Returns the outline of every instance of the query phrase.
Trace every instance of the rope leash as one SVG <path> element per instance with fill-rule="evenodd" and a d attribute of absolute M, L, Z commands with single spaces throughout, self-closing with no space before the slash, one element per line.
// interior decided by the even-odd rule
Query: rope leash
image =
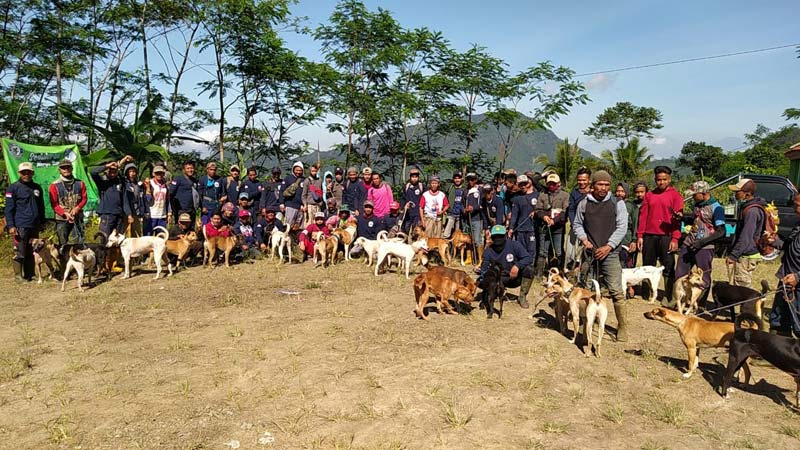
<path fill-rule="evenodd" d="M 698 317 L 704 315 L 719 311 L 728 309 L 740 305 L 752 302 L 764 298 L 769 294 L 776 293 L 781 289 L 775 289 L 773 290 L 769 290 L 755 297 L 720 307 L 708 310 L 704 310 L 693 315 Z"/>
<path fill-rule="evenodd" d="M 781 283 L 782 288 L 784 293 L 784 298 L 791 313 L 793 318 L 795 327 L 800 327 L 800 317 L 799 319 L 796 310 L 795 312 L 794 304 L 796 300 L 794 293 L 794 290 L 788 291 L 785 284 Z"/>

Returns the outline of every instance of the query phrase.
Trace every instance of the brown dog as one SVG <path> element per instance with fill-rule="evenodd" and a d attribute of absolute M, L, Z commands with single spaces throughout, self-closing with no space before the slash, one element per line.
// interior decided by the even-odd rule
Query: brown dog
<path fill-rule="evenodd" d="M 428 252 L 435 250 L 437 251 L 444 265 L 449 265 L 450 261 L 450 253 L 449 251 L 450 241 L 442 238 L 428 237 L 425 233 L 424 226 L 416 225 L 411 236 L 416 236 L 415 240 L 426 239 L 428 248 Z"/>
<path fill-rule="evenodd" d="M 682 375 L 685 379 L 690 378 L 699 365 L 699 348 L 725 347 L 734 336 L 734 324 L 730 322 L 720 322 L 708 321 L 697 317 L 684 315 L 666 308 L 659 307 L 643 314 L 648 320 L 656 320 L 667 324 L 677 329 L 681 339 L 688 352 L 688 361 L 687 372 Z M 750 368 L 745 363 L 744 367 L 746 379 L 750 379 Z"/>
<path fill-rule="evenodd" d="M 209 265 L 216 259 L 216 251 L 220 250 L 224 252 L 225 264 L 226 267 L 230 267 L 229 260 L 230 254 L 237 244 L 238 240 L 236 236 L 234 235 L 228 237 L 220 236 L 215 236 L 207 239 L 204 244 L 205 249 L 204 254 L 204 266 L 207 260 Z"/>
<path fill-rule="evenodd" d="M 596 280 L 592 280 L 594 291 L 574 286 L 561 274 L 557 268 L 550 268 L 546 287 L 546 295 L 556 297 L 555 313 L 559 330 L 564 335 L 568 329 L 568 315 L 572 316 L 574 333 L 570 343 L 575 343 L 580 329 L 580 317 L 586 317 L 586 323 L 585 333 L 587 340 L 587 344 L 591 346 L 591 340 L 594 323 L 598 323 L 598 339 L 594 347 L 596 356 L 600 358 L 600 348 L 605 330 L 605 325 L 608 315 L 608 308 L 601 296 L 599 284 Z M 584 353 L 589 357 L 589 352 Z"/>
<path fill-rule="evenodd" d="M 457 253 L 460 257 L 460 262 L 463 267 L 467 264 L 467 256 L 471 255 L 471 251 L 473 243 L 470 235 L 458 230 L 454 230 L 450 240 L 450 245 L 453 252 L 451 259 L 456 257 Z"/>
<path fill-rule="evenodd" d="M 327 237 L 319 231 L 314 238 L 315 242 L 314 249 L 313 260 L 315 264 L 320 264 L 324 267 L 327 265 L 335 264 L 336 260 L 339 238 L 338 234 L 333 234 Z M 319 254 L 319 260 L 317 257 Z"/>
<path fill-rule="evenodd" d="M 38 279 L 37 283 L 39 284 L 43 283 L 42 270 L 43 265 L 47 267 L 49 274 L 48 280 L 52 280 L 56 275 L 56 271 L 60 265 L 58 250 L 48 237 L 48 239 L 33 238 L 30 243 L 34 253 L 34 261 L 36 273 Z"/>
<path fill-rule="evenodd" d="M 698 301 L 705 288 L 703 277 L 703 270 L 696 266 L 691 269 L 689 274 L 675 281 L 674 286 L 676 292 L 678 313 L 693 314 L 697 312 L 698 308 Z"/>
<path fill-rule="evenodd" d="M 462 301 L 470 305 L 473 300 L 478 287 L 475 282 L 463 271 L 437 266 L 426 272 L 417 276 L 414 281 L 414 286 L 416 301 L 415 315 L 422 319 L 426 320 L 430 318 L 425 314 L 424 309 L 431 295 L 435 296 L 437 311 L 442 314 L 442 304 L 444 304 L 448 314 L 457 314 L 452 308 L 449 301 L 451 297 L 457 301 Z"/>
<path fill-rule="evenodd" d="M 191 250 L 193 245 L 197 240 L 197 234 L 193 231 L 189 231 L 185 234 L 180 236 L 179 239 L 166 241 L 166 255 L 175 255 L 177 259 L 175 268 L 177 269 L 187 256 Z"/>

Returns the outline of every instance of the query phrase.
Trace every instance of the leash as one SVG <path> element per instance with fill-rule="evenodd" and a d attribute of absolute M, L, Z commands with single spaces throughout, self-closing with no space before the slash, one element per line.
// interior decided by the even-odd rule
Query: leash
<path fill-rule="evenodd" d="M 707 309 L 693 315 L 697 317 L 719 311 L 728 309 L 740 305 L 752 302 L 764 298 L 769 294 L 778 292 L 781 289 L 775 289 L 773 290 L 769 290 L 755 297 L 720 307 L 708 310 Z"/>
<path fill-rule="evenodd" d="M 781 286 L 784 293 L 784 298 L 791 313 L 793 318 L 795 327 L 800 327 L 800 318 L 798 318 L 798 314 L 795 310 L 794 305 L 797 299 L 796 299 L 794 294 L 794 290 L 788 291 L 785 284 L 781 283 Z"/>

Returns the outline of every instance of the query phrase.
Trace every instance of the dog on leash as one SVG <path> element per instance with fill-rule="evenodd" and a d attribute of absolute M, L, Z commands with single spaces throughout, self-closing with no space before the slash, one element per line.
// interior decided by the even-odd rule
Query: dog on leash
<path fill-rule="evenodd" d="M 274 256 L 277 250 L 279 261 L 283 263 L 284 255 L 284 249 L 286 249 L 288 256 L 288 262 L 291 264 L 292 259 L 291 242 L 289 231 L 283 232 L 276 227 L 272 231 L 270 235 L 270 260 L 274 259 Z"/>
<path fill-rule="evenodd" d="M 690 378 L 699 365 L 700 348 L 712 348 L 725 347 L 732 340 L 734 333 L 734 324 L 730 322 L 722 322 L 708 321 L 695 316 L 687 315 L 666 308 L 660 307 L 644 313 L 645 319 L 660 321 L 678 330 L 681 340 L 687 351 L 688 357 L 687 370 L 682 376 L 685 380 Z M 746 377 L 750 378 L 749 367 L 744 365 Z"/>
<path fill-rule="evenodd" d="M 87 248 L 80 250 L 73 246 L 69 249 L 68 259 L 66 260 L 61 289 L 62 293 L 65 289 L 65 285 L 72 270 L 75 270 L 77 277 L 77 286 L 79 291 L 83 293 L 83 279 L 85 274 L 88 278 L 88 283 L 91 283 L 91 271 L 95 268 L 96 262 L 96 257 L 94 253 L 91 249 Z"/>
<path fill-rule="evenodd" d="M 165 255 L 173 255 L 177 257 L 175 269 L 176 271 L 189 254 L 192 248 L 193 244 L 197 242 L 197 234 L 193 231 L 189 231 L 182 235 L 177 239 L 166 241 L 166 251 Z"/>
<path fill-rule="evenodd" d="M 494 312 L 497 312 L 498 318 L 502 318 L 503 309 L 503 305 L 505 298 L 505 287 L 502 281 L 502 266 L 496 262 L 492 262 L 487 271 L 481 280 L 479 286 L 482 290 L 482 295 L 481 302 L 487 314 L 487 319 L 492 319 Z M 496 300 L 499 300 L 499 310 L 495 310 L 494 305 Z"/>
<path fill-rule="evenodd" d="M 795 402 L 796 407 L 800 408 L 800 340 L 790 337 L 775 335 L 758 329 L 761 322 L 761 318 L 748 313 L 741 313 L 737 319 L 733 338 L 730 343 L 727 366 L 722 385 L 721 394 L 724 398 L 728 398 L 728 390 L 735 374 L 741 367 L 747 367 L 747 360 L 753 356 L 759 356 L 777 368 L 792 376 L 796 384 Z M 745 386 L 749 383 L 749 372 L 745 370 Z"/>
<path fill-rule="evenodd" d="M 572 317 L 574 333 L 570 343 L 575 344 L 580 330 L 580 318 L 585 316 L 586 320 L 585 332 L 587 343 L 590 347 L 594 346 L 594 352 L 597 357 L 601 356 L 600 349 L 608 315 L 608 308 L 601 295 L 599 283 L 595 279 L 591 280 L 594 288 L 594 292 L 584 288 L 576 287 L 560 274 L 557 268 L 552 268 L 549 273 L 547 286 L 545 294 L 556 298 L 556 315 L 559 331 L 565 335 L 568 328 L 568 315 Z M 598 324 L 598 340 L 593 346 L 591 341 L 595 322 Z M 589 350 L 584 354 L 589 357 Z"/>
<path fill-rule="evenodd" d="M 424 253 L 428 250 L 427 242 L 424 238 L 409 244 L 401 242 L 389 241 L 383 241 L 378 249 L 374 274 L 378 276 L 381 265 L 387 258 L 390 254 L 397 257 L 404 263 L 406 277 L 408 280 L 411 263 L 417 253 L 421 252 Z"/>
<path fill-rule="evenodd" d="M 474 282 L 465 272 L 440 266 L 435 266 L 428 271 L 417 276 L 414 281 L 414 287 L 416 303 L 415 313 L 420 319 L 429 320 L 424 310 L 430 296 L 434 296 L 439 314 L 443 314 L 442 305 L 444 305 L 448 314 L 457 314 L 451 307 L 449 299 L 454 298 L 457 303 L 461 301 L 470 304 L 474 299 L 477 286 Z"/>
<path fill-rule="evenodd" d="M 158 226 L 153 230 L 159 233 L 154 236 L 135 237 L 129 238 L 115 230 L 112 233 L 108 238 L 107 247 L 119 247 L 121 253 L 124 261 L 125 267 L 124 273 L 122 278 L 126 279 L 130 277 L 130 262 L 132 257 L 141 257 L 153 253 L 153 257 L 156 267 L 156 274 L 154 279 L 158 279 L 162 271 L 162 262 L 167 249 L 166 244 L 168 233 L 164 227 Z M 167 267 L 169 272 L 169 276 L 173 275 L 171 263 L 167 263 Z"/>
<path fill-rule="evenodd" d="M 736 286 L 724 281 L 714 282 L 712 290 L 712 296 L 715 302 L 721 307 L 728 306 L 731 317 L 731 321 L 736 322 L 735 306 L 739 304 L 741 312 L 751 314 L 762 319 L 763 306 L 769 287 L 769 282 L 765 279 L 761 281 L 762 292 L 743 286 Z"/>
<path fill-rule="evenodd" d="M 623 268 L 621 277 L 622 281 L 622 288 L 627 291 L 629 287 L 642 284 L 642 282 L 647 281 L 650 289 L 650 297 L 648 300 L 649 303 L 655 303 L 659 284 L 662 278 L 664 267 L 662 266 L 657 267 L 653 266 L 641 266 L 633 268 Z"/>
<path fill-rule="evenodd" d="M 42 273 L 43 265 L 47 267 L 49 275 L 48 279 L 51 280 L 56 276 L 56 270 L 60 267 L 59 252 L 55 245 L 48 239 L 33 238 L 35 239 L 31 239 L 31 245 L 34 255 L 34 262 L 37 278 L 38 279 L 37 283 L 41 284 L 43 281 Z"/>
<path fill-rule="evenodd" d="M 696 266 L 690 270 L 689 274 L 676 280 L 674 284 L 675 294 L 677 298 L 677 304 L 678 312 L 682 314 L 694 314 L 699 310 L 698 301 L 706 289 L 705 283 L 703 279 L 703 269 Z"/>
<path fill-rule="evenodd" d="M 413 234 L 418 239 L 426 239 L 429 251 L 435 251 L 438 253 L 441 260 L 444 265 L 449 265 L 450 261 L 450 241 L 442 238 L 428 237 L 423 226 L 418 225 L 414 227 Z"/>

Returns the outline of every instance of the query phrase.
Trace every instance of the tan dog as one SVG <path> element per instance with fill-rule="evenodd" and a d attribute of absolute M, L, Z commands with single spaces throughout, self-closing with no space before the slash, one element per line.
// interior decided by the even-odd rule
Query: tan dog
<path fill-rule="evenodd" d="M 222 236 L 215 236 L 207 239 L 204 244 L 204 266 L 208 261 L 209 267 L 216 258 L 216 253 L 218 249 L 224 252 L 225 266 L 230 268 L 229 260 L 230 254 L 237 244 L 238 240 L 236 235 L 226 237 Z"/>
<path fill-rule="evenodd" d="M 471 257 L 472 239 L 470 235 L 458 230 L 454 230 L 450 240 L 450 245 L 453 253 L 451 258 L 455 258 L 457 254 L 460 256 L 460 262 L 463 267 L 467 264 L 467 256 Z"/>
<path fill-rule="evenodd" d="M 48 279 L 51 280 L 56 276 L 56 270 L 60 267 L 59 254 L 58 250 L 48 237 L 48 239 L 33 238 L 30 243 L 34 253 L 34 261 L 36 273 L 38 279 L 37 283 L 39 284 L 43 283 L 42 270 L 43 265 L 47 267 L 49 275 Z"/>
<path fill-rule="evenodd" d="M 175 268 L 178 269 L 182 262 L 184 262 L 186 257 L 189 253 L 193 245 L 197 240 L 197 234 L 193 231 L 188 231 L 188 232 L 180 236 L 179 239 L 173 240 L 167 240 L 166 244 L 167 248 L 166 255 L 175 255 L 177 259 Z"/>
<path fill-rule="evenodd" d="M 681 339 L 688 352 L 688 364 L 686 373 L 681 376 L 685 379 L 690 378 L 699 365 L 699 348 L 725 347 L 734 337 L 734 322 L 720 322 L 708 321 L 697 317 L 684 315 L 666 308 L 659 307 L 643 314 L 648 320 L 656 320 L 667 324 L 677 329 Z M 746 378 L 750 379 L 750 371 L 746 362 L 743 366 Z"/>
<path fill-rule="evenodd" d="M 333 234 L 327 237 L 321 232 L 313 233 L 312 239 L 315 240 L 313 252 L 313 261 L 315 265 L 319 263 L 324 267 L 327 265 L 335 264 L 338 246 L 338 236 Z"/>
<path fill-rule="evenodd" d="M 696 266 L 691 269 L 689 274 L 676 280 L 674 284 L 675 291 L 675 295 L 677 299 L 677 304 L 678 312 L 682 314 L 693 314 L 697 312 L 698 308 L 698 300 L 705 289 L 705 285 L 703 279 L 703 270 Z"/>
<path fill-rule="evenodd" d="M 446 239 L 427 236 L 424 229 L 421 225 L 416 225 L 412 234 L 417 240 L 426 239 L 429 252 L 435 250 L 437 251 L 444 265 L 449 265 L 450 261 L 450 253 L 449 249 L 450 245 L 450 241 Z"/>
<path fill-rule="evenodd" d="M 450 298 L 470 304 L 474 299 L 477 289 L 477 285 L 465 272 L 437 266 L 425 273 L 418 275 L 414 281 L 414 286 L 416 302 L 415 315 L 424 320 L 430 320 L 424 311 L 431 295 L 435 297 L 437 311 L 443 315 L 442 304 L 449 314 L 457 314 L 450 306 Z"/>
<path fill-rule="evenodd" d="M 350 247 L 356 238 L 357 224 L 357 219 L 354 217 L 349 217 L 345 228 L 338 228 L 332 231 L 332 235 L 338 236 L 340 245 L 342 245 L 346 262 L 351 259 L 350 254 Z"/>
<path fill-rule="evenodd" d="M 556 297 L 556 318 L 558 323 L 559 331 L 564 335 L 568 329 L 568 316 L 571 315 L 574 331 L 573 338 L 569 341 L 575 344 L 580 328 L 580 317 L 586 317 L 585 333 L 587 341 L 587 345 L 592 346 L 591 341 L 594 323 L 598 322 L 598 337 L 597 342 L 594 346 L 595 356 L 600 357 L 600 348 L 605 329 L 605 325 L 608 315 L 608 308 L 601 296 L 599 284 L 596 280 L 592 280 L 594 292 L 575 286 L 559 273 L 555 267 L 549 272 L 546 295 Z M 584 355 L 590 356 L 587 350 Z"/>

